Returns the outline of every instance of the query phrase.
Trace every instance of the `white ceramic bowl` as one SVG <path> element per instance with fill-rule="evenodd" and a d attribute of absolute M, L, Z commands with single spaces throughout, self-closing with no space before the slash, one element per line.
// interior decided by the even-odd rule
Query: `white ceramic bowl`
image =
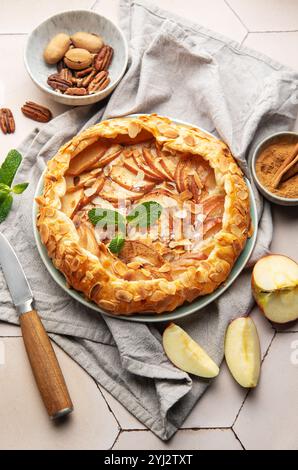
<path fill-rule="evenodd" d="M 24 55 L 25 65 L 30 76 L 34 83 L 42 90 L 52 97 L 55 101 L 72 106 L 92 104 L 101 100 L 108 96 L 115 88 L 124 74 L 127 66 L 128 56 L 128 48 L 126 40 L 121 30 L 110 20 L 94 12 L 85 10 L 71 10 L 73 11 L 62 12 L 47 19 L 33 30 L 28 37 Z M 114 51 L 114 55 L 109 70 L 111 81 L 107 88 L 92 95 L 78 96 L 70 96 L 59 93 L 52 89 L 47 83 L 47 79 L 49 75 L 56 72 L 56 65 L 50 65 L 45 62 L 43 58 L 43 51 L 50 40 L 58 33 L 64 32 L 70 35 L 78 31 L 84 31 L 98 34 L 103 37 L 105 43 L 113 47 Z"/>
<path fill-rule="evenodd" d="M 298 135 L 296 132 L 286 131 L 281 131 L 283 132 L 278 132 L 267 137 L 262 141 L 258 145 L 253 154 L 251 162 L 251 169 L 254 180 L 258 188 L 265 198 L 271 202 L 279 205 L 290 206 L 298 206 L 298 198 L 287 198 L 279 196 L 271 192 L 262 184 L 258 178 L 256 171 L 256 163 L 261 152 L 267 147 L 271 144 L 279 141 L 280 137 L 287 137 L 293 141 L 293 143 L 298 142 Z"/>

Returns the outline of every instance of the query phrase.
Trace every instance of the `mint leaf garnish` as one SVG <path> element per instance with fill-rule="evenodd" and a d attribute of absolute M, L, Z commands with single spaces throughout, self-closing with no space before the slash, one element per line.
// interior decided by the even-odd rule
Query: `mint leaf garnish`
<path fill-rule="evenodd" d="M 5 220 L 9 213 L 12 205 L 13 199 L 12 195 L 11 194 L 7 194 L 3 201 L 1 202 L 0 207 L 0 223 L 1 223 Z"/>
<path fill-rule="evenodd" d="M 18 184 L 14 186 L 13 185 L 12 191 L 16 194 L 21 194 L 25 191 L 29 184 L 30 183 L 22 183 Z"/>
<path fill-rule="evenodd" d="M 154 201 L 147 201 L 140 204 L 134 208 L 126 218 L 128 223 L 142 227 L 149 227 L 157 221 L 161 215 L 162 211 L 162 206 L 158 202 Z"/>
<path fill-rule="evenodd" d="M 119 253 L 123 247 L 125 242 L 125 240 L 124 236 L 120 233 L 118 233 L 117 236 L 116 236 L 110 241 L 109 246 L 110 251 L 115 254 L 119 254 Z"/>
<path fill-rule="evenodd" d="M 125 232 L 125 219 L 123 215 L 116 211 L 110 209 L 102 208 L 92 208 L 88 213 L 89 219 L 94 226 L 100 226 L 104 228 L 113 227 L 118 227 L 119 231 Z"/>
<path fill-rule="evenodd" d="M 13 181 L 13 180 L 22 160 L 22 156 L 21 155 L 17 150 L 13 149 L 11 150 L 10 150 L 6 158 L 0 168 L 0 183 L 4 184 L 10 187 Z"/>

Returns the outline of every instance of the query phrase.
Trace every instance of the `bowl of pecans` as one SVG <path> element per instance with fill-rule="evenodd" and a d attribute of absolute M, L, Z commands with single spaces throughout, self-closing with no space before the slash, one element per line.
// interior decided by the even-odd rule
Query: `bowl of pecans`
<path fill-rule="evenodd" d="M 114 90 L 124 74 L 127 66 L 128 56 L 128 49 L 126 40 L 121 30 L 110 20 L 94 12 L 85 10 L 72 10 L 52 16 L 35 28 L 28 37 L 24 55 L 25 65 L 32 80 L 39 88 L 51 96 L 55 101 L 72 106 L 92 104 L 105 98 Z"/>

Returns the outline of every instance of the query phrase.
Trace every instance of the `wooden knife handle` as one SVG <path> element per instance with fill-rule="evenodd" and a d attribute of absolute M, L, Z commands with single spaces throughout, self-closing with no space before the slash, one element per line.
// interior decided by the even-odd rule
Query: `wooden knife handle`
<path fill-rule="evenodd" d="M 48 413 L 51 418 L 56 418 L 67 415 L 73 410 L 73 405 L 60 367 L 53 348 L 48 336 L 37 312 L 33 310 L 20 315 L 20 322 L 24 343 L 34 376 L 41 395 Z"/>

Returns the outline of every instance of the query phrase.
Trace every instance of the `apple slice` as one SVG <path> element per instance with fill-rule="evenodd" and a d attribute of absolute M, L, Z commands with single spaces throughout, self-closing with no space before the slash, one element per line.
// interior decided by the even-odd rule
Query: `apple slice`
<path fill-rule="evenodd" d="M 219 368 L 201 347 L 181 328 L 172 322 L 164 331 L 163 336 L 163 346 L 166 354 L 171 362 L 177 367 L 186 372 L 205 378 L 212 378 L 217 376 L 219 372 Z"/>
<path fill-rule="evenodd" d="M 155 185 L 155 183 L 147 181 L 143 178 L 139 180 L 135 177 L 137 176 L 124 166 L 116 165 L 113 166 L 109 175 L 110 178 L 125 189 L 132 191 L 145 193 L 153 189 Z"/>
<path fill-rule="evenodd" d="M 267 319 L 275 323 L 282 324 L 288 323 L 298 319 L 298 264 L 294 261 L 287 257 L 282 255 L 270 255 L 262 258 L 257 262 L 253 270 L 252 277 L 252 287 L 255 300 Z"/>
<path fill-rule="evenodd" d="M 258 333 L 255 325 L 252 319 L 248 317 L 244 318 L 242 317 L 236 319 L 231 322 L 227 329 L 225 339 L 225 358 L 230 371 L 235 380 L 243 387 L 250 388 L 256 387 L 258 383 L 260 374 L 261 358 L 261 353 Z"/>
<path fill-rule="evenodd" d="M 155 173 L 149 169 L 148 165 L 142 157 L 140 153 L 139 152 L 137 156 L 135 151 L 133 157 L 135 163 L 137 167 L 153 180 L 157 182 L 161 182 L 163 179 Z"/>
<path fill-rule="evenodd" d="M 156 175 L 158 177 L 162 179 L 162 180 L 166 180 L 171 181 L 171 179 L 168 174 L 164 170 L 160 164 L 158 159 L 157 158 L 156 152 L 152 151 L 152 149 L 149 149 L 144 147 L 142 150 L 144 159 L 147 164 L 150 168 Z"/>
<path fill-rule="evenodd" d="M 84 193 L 83 189 L 78 189 L 78 190 L 68 193 L 65 194 L 61 199 L 61 209 L 70 219 L 73 216 L 79 206 L 80 203 L 84 197 Z"/>
<path fill-rule="evenodd" d="M 70 161 L 69 167 L 66 173 L 66 175 L 76 176 L 80 174 L 88 169 L 92 168 L 93 165 L 96 164 L 109 148 L 109 143 L 103 143 L 100 141 L 98 141 L 87 147 Z"/>
<path fill-rule="evenodd" d="M 131 172 L 136 175 L 141 171 L 139 167 L 136 164 L 133 158 L 131 157 L 127 157 L 123 162 L 123 166 L 126 168 Z M 148 175 L 144 173 L 144 180 L 150 181 L 152 182 L 156 182 L 157 180 L 156 178 Z"/>

